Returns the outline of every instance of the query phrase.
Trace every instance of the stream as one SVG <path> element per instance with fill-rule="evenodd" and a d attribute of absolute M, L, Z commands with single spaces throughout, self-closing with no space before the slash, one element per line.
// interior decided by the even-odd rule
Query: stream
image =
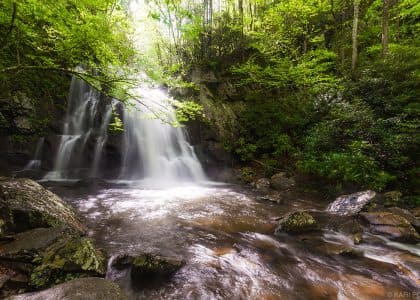
<path fill-rule="evenodd" d="M 392 242 L 383 237 L 365 234 L 361 244 L 355 246 L 351 236 L 336 229 L 335 224 L 340 224 L 352 218 L 330 215 L 324 211 L 328 203 L 304 194 L 293 194 L 293 200 L 282 204 L 258 201 L 258 193 L 246 187 L 209 182 L 195 185 L 182 184 L 164 189 L 149 188 L 132 182 L 124 185 L 110 184 L 99 189 L 54 187 L 54 191 L 72 204 L 86 218 L 90 230 L 89 234 L 112 258 L 119 254 L 132 254 L 148 252 L 183 258 L 186 263 L 169 282 L 155 288 L 137 289 L 131 285 L 129 273 L 108 268 L 107 278 L 118 283 L 131 299 L 419 299 L 420 246 Z M 325 217 L 320 231 L 301 235 L 273 235 L 278 217 L 295 210 L 308 210 Z M 359 255 L 355 256 L 340 255 L 337 250 L 343 247 L 351 248 Z"/>

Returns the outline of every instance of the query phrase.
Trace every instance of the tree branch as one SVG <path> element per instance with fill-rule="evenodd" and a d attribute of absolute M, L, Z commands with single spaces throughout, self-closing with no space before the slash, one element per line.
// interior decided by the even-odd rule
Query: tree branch
<path fill-rule="evenodd" d="M 13 9 L 11 21 L 8 30 L 5 35 L 1 41 L 1 45 L 4 45 L 0 48 L 3 49 L 5 48 L 7 44 L 6 42 L 8 37 L 11 33 L 14 27 L 15 19 L 16 19 L 17 9 L 17 5 L 14 1 L 13 5 Z"/>

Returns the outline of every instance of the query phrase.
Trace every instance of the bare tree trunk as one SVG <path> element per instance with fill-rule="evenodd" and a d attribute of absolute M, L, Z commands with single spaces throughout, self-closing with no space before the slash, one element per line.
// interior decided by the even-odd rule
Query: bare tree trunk
<path fill-rule="evenodd" d="M 360 0 L 354 0 L 354 14 L 352 32 L 352 70 L 355 70 L 357 62 L 358 51 L 357 46 L 358 30 L 359 12 L 359 8 Z"/>
<path fill-rule="evenodd" d="M 389 8 L 389 4 L 388 0 L 383 0 L 383 9 L 382 28 L 382 53 L 384 56 L 387 55 L 388 51 L 388 27 L 389 17 L 388 12 Z"/>

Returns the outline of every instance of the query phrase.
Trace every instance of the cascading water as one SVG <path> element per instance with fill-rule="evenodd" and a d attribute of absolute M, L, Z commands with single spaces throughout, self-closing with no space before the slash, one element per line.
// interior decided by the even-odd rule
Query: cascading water
<path fill-rule="evenodd" d="M 33 159 L 29 161 L 23 170 L 39 170 L 41 166 L 42 160 L 41 161 L 42 155 L 42 151 L 45 140 L 45 138 L 43 137 L 38 140 L 35 151 Z"/>
<path fill-rule="evenodd" d="M 69 169 L 77 167 L 81 168 L 84 163 L 84 152 L 87 142 L 96 131 L 98 135 L 94 152 L 93 165 L 88 167 L 92 170 L 90 174 L 96 176 L 98 164 L 101 157 L 103 146 L 106 142 L 108 125 L 111 117 L 112 109 L 111 105 L 105 106 L 105 115 L 99 110 L 100 100 L 100 93 L 85 82 L 74 77 L 72 80 L 68 102 L 67 113 L 56 157 L 54 163 L 53 171 L 47 173 L 44 179 L 49 180 L 62 180 L 75 178 L 79 175 L 71 174 Z M 94 130 L 97 128 L 96 120 L 100 120 L 99 130 Z"/>
<path fill-rule="evenodd" d="M 115 171 L 115 177 L 120 180 L 145 180 L 150 184 L 159 185 L 183 181 L 204 181 L 206 177 L 192 147 L 187 141 L 184 131 L 178 127 L 173 127 L 168 123 L 176 121 L 175 113 L 168 96 L 164 91 L 154 86 L 142 83 L 133 92 L 141 97 L 142 108 L 138 102 L 122 110 L 122 116 L 124 127 L 120 149 L 121 153 L 121 163 L 120 170 Z M 83 177 L 101 177 L 101 164 L 108 139 L 108 128 L 113 116 L 113 109 L 122 106 L 120 102 L 114 100 L 104 108 L 101 102 L 100 93 L 85 82 L 73 77 L 69 98 L 67 113 L 60 142 L 52 171 L 47 174 L 43 179 L 53 181 L 75 179 Z M 87 144 L 91 145 L 90 140 L 94 140 L 94 147 L 87 147 Z M 150 118 L 150 113 L 158 115 L 158 117 Z"/>
<path fill-rule="evenodd" d="M 170 100 L 164 91 L 156 87 L 150 86 L 143 84 L 137 88 L 135 92 L 140 95 L 142 104 L 151 112 L 155 114 L 164 114 L 165 122 L 159 118 L 150 119 L 149 114 L 139 109 L 125 110 L 123 118 L 124 126 L 124 145 L 123 160 L 120 178 L 131 179 L 137 179 L 144 178 L 154 183 L 166 183 L 184 181 L 199 181 L 207 179 L 200 164 L 195 154 L 193 147 L 188 143 L 184 132 L 181 128 L 172 126 L 167 124 L 176 120 L 175 113 L 171 105 Z"/>

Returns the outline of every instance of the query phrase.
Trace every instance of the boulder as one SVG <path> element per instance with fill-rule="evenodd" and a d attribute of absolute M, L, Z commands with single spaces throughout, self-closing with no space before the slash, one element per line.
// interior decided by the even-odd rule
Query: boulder
<path fill-rule="evenodd" d="M 84 278 L 74 279 L 42 291 L 18 295 L 7 298 L 9 300 L 58 300 L 56 299 L 65 300 L 83 300 L 87 299 L 92 300 L 125 300 L 127 298 L 117 284 L 114 283 L 102 278 L 88 277 L 90 278 Z"/>
<path fill-rule="evenodd" d="M 23 262 L 31 263 L 34 257 L 39 254 L 39 252 L 46 248 L 53 243 L 63 235 L 65 229 L 56 227 L 57 228 L 39 228 L 20 233 L 12 237 L 12 241 L 6 244 L 0 245 L 0 260 Z"/>
<path fill-rule="evenodd" d="M 79 219 L 74 211 L 69 205 L 56 195 L 32 180 L 23 178 L 15 179 L 0 177 L 0 218 L 5 222 L 4 230 L 10 232 L 22 232 L 30 229 L 42 227 L 66 227 L 80 233 L 84 233 L 86 229 Z"/>
<path fill-rule="evenodd" d="M 36 266 L 31 273 L 31 277 L 30 284 L 37 288 L 43 288 L 48 287 L 54 284 L 64 282 L 74 278 L 87 277 L 103 277 L 106 273 L 106 262 L 105 255 L 95 247 L 92 240 L 88 238 L 77 236 L 69 235 L 62 238 L 45 249 L 33 260 Z"/>
<path fill-rule="evenodd" d="M 171 257 L 167 257 L 155 254 L 145 253 L 136 256 L 126 255 L 127 254 L 121 255 L 114 259 L 111 266 L 119 270 L 127 268 L 131 268 L 130 274 L 133 285 L 138 287 L 153 286 L 159 284 L 168 279 L 182 267 L 185 263 L 182 259 Z"/>
<path fill-rule="evenodd" d="M 284 172 L 280 172 L 273 175 L 270 180 L 270 184 L 273 189 L 281 191 L 290 189 L 294 187 L 295 185 L 296 184 L 294 179 L 286 177 L 286 173 Z"/>
<path fill-rule="evenodd" d="M 364 206 L 368 204 L 376 195 L 375 191 L 368 190 L 348 195 L 344 195 L 339 197 L 333 202 L 329 204 L 326 210 L 329 212 L 340 215 L 352 215 L 356 214 L 362 210 Z"/>
<path fill-rule="evenodd" d="M 315 220 L 313 216 L 306 212 L 294 212 L 281 219 L 278 226 L 275 231 L 276 236 L 282 232 L 293 233 L 302 233 L 318 229 L 318 224 L 316 220 Z"/>
<path fill-rule="evenodd" d="M 384 211 L 387 211 L 400 216 L 408 220 L 415 229 L 419 232 L 420 230 L 420 218 L 414 215 L 409 211 L 405 209 L 398 207 L 390 207 L 392 208 L 388 208 Z"/>
<path fill-rule="evenodd" d="M 412 242 L 416 243 L 420 240 L 420 236 L 407 219 L 399 215 L 389 212 L 366 212 L 364 213 L 360 213 L 361 218 L 369 224 L 370 230 L 377 234 L 383 234 L 390 237 L 393 241 L 394 240 L 405 242 Z"/>
<path fill-rule="evenodd" d="M 270 188 L 270 183 L 269 179 L 265 178 L 261 178 L 252 183 L 252 184 L 255 188 L 261 191 L 268 192 Z"/>

